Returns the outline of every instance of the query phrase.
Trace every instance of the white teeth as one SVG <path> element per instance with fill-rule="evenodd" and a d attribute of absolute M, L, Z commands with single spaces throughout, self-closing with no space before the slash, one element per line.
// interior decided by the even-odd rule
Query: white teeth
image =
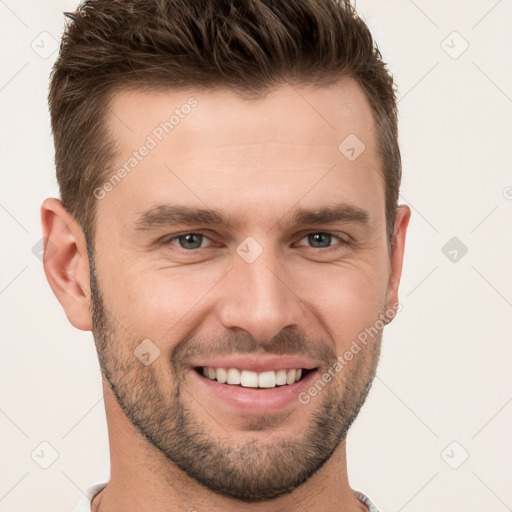
<path fill-rule="evenodd" d="M 244 370 L 241 373 L 241 385 L 244 387 L 258 387 L 258 375 L 256 372 Z"/>
<path fill-rule="evenodd" d="M 276 372 L 274 371 L 267 371 L 259 374 L 258 379 L 258 384 L 260 388 L 272 388 L 276 386 Z"/>
<path fill-rule="evenodd" d="M 244 387 L 257 388 L 273 388 L 277 386 L 289 385 L 299 381 L 302 375 L 302 369 L 283 369 L 275 371 L 265 371 L 260 373 L 247 370 L 239 370 L 235 368 L 231 368 L 227 369 L 223 368 L 203 367 L 202 374 L 206 377 L 212 380 L 216 380 L 220 383 L 231 385 L 240 385 Z"/>
<path fill-rule="evenodd" d="M 278 370 L 276 373 L 276 385 L 286 385 L 287 377 L 287 371 L 285 370 Z"/>
<path fill-rule="evenodd" d="M 216 378 L 219 383 L 225 383 L 227 380 L 227 373 L 225 369 L 223 368 L 218 368 L 216 371 Z"/>
<path fill-rule="evenodd" d="M 227 384 L 237 385 L 241 383 L 241 378 L 240 373 L 238 369 L 232 369 L 232 368 L 227 370 Z"/>

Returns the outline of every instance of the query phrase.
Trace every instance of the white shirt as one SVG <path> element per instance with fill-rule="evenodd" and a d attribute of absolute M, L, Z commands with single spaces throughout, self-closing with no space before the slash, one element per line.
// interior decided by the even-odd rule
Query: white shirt
<path fill-rule="evenodd" d="M 74 512 L 91 512 L 91 502 L 94 496 L 102 490 L 108 483 L 102 483 L 93 486 L 86 490 L 85 494 L 82 498 L 80 502 Z M 354 489 L 354 492 L 357 498 L 369 508 L 369 512 L 380 512 L 380 511 L 370 498 L 360 491 Z"/>

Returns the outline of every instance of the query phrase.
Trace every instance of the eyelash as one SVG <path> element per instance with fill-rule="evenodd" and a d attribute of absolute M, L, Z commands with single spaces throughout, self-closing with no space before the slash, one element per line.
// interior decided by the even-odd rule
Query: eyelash
<path fill-rule="evenodd" d="M 338 250 L 342 246 L 349 245 L 349 241 L 342 238 L 334 233 L 321 231 L 313 231 L 303 235 L 299 241 L 301 241 L 311 235 L 319 234 L 332 236 L 339 240 L 338 244 L 322 248 L 314 247 L 308 247 L 314 250 L 319 250 L 323 252 L 329 252 L 334 250 Z M 175 235 L 169 238 L 163 239 L 162 242 L 165 245 L 171 244 L 173 241 L 178 239 L 187 235 L 198 235 L 210 240 L 211 240 L 206 234 L 199 232 L 186 232 L 181 234 Z M 193 249 L 186 249 L 176 244 L 172 244 L 176 246 L 181 250 L 187 252 L 192 252 L 196 251 L 200 249 L 204 249 L 206 247 L 201 247 Z"/>

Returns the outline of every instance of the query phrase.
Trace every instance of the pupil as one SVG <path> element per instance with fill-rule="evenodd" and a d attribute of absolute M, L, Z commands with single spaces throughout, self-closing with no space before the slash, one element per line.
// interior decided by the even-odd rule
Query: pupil
<path fill-rule="evenodd" d="M 330 244 L 331 235 L 330 235 L 326 233 L 315 233 L 317 234 L 310 235 L 310 241 L 313 241 L 313 245 L 315 246 L 315 243 L 319 242 L 322 243 L 322 238 L 324 239 L 324 243 L 327 239 L 327 245 L 323 245 L 322 247 L 328 247 Z"/>
<path fill-rule="evenodd" d="M 181 240 L 185 239 L 185 243 L 180 245 L 184 248 L 197 248 L 201 246 L 201 241 L 200 237 L 203 235 L 197 234 L 187 234 L 180 237 L 180 241 Z M 195 242 L 193 238 L 197 238 Z M 197 240 L 198 238 L 199 240 L 198 242 Z"/>

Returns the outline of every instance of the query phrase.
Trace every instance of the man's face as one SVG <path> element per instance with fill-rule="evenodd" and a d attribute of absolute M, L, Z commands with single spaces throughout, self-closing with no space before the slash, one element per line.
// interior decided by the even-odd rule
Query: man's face
<path fill-rule="evenodd" d="M 364 330 L 373 327 L 396 300 L 396 293 L 388 293 L 390 266 L 385 220 L 385 195 L 371 110 L 360 88 L 350 80 L 332 87 L 295 89 L 287 85 L 259 100 L 244 100 L 228 92 L 123 92 L 113 98 L 109 126 L 117 145 L 117 170 L 134 157 L 125 176 L 105 193 L 99 193 L 92 293 L 94 332 L 103 371 L 127 417 L 152 445 L 186 473 L 215 492 L 250 502 L 273 498 L 289 492 L 313 475 L 333 454 L 362 405 L 372 381 L 380 350 L 381 330 L 341 369 L 335 364 Z M 204 215 L 191 220 L 177 211 L 183 209 L 215 210 L 231 223 Z M 322 213 L 338 208 L 337 218 L 297 217 L 299 209 Z M 241 370 L 242 385 L 228 384 L 222 368 Z M 178 108 L 172 128 L 162 126 Z M 301 368 L 303 376 L 295 383 L 292 370 Z M 237 371 L 230 370 L 227 376 L 237 381 Z M 330 369 L 331 379 L 321 382 Z M 308 391 L 317 384 L 317 394 Z"/>

